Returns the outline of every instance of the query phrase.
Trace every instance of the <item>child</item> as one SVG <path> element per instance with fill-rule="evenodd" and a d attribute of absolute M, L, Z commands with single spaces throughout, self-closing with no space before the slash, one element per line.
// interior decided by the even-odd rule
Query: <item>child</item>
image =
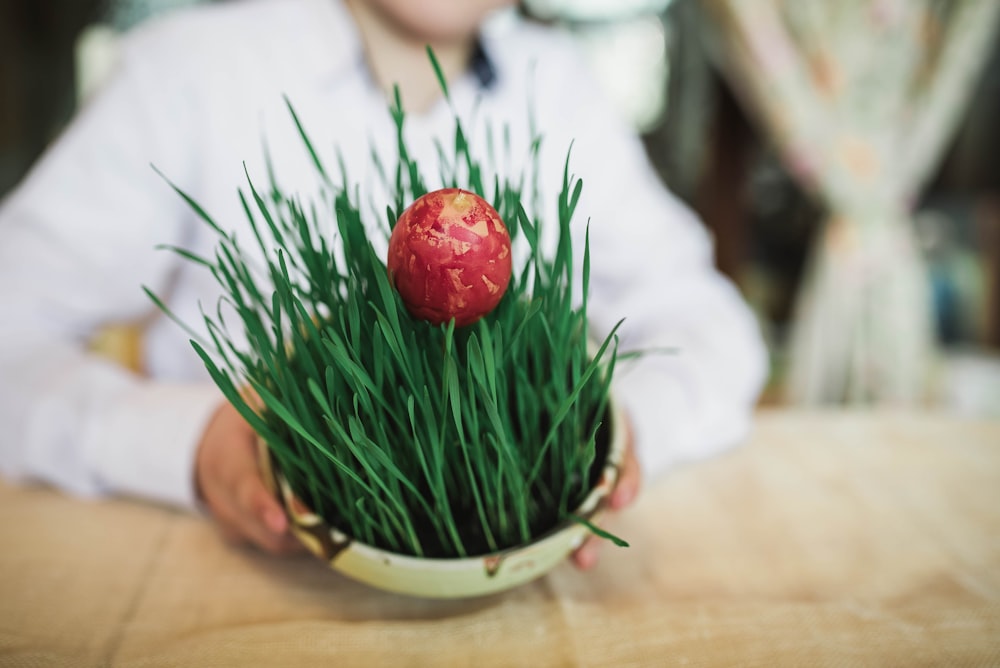
<path fill-rule="evenodd" d="M 279 553 L 293 548 L 285 518 L 256 471 L 252 432 L 209 381 L 184 332 L 157 313 L 139 287 L 147 284 L 186 322 L 198 322 L 198 304 L 213 305 L 220 294 L 210 275 L 154 247 L 168 243 L 211 255 L 212 235 L 152 169 L 153 164 L 226 226 L 247 226 L 235 191 L 245 183 L 241 163 L 260 181 L 266 180 L 263 137 L 283 188 L 310 194 L 316 178 L 284 105 L 287 94 L 319 149 L 339 147 L 351 178 L 378 194 L 370 146 L 390 157 L 394 139 L 385 93 L 399 81 L 413 148 L 427 176 L 437 174 L 433 137 L 449 140 L 453 120 L 423 49 L 432 46 L 450 83 L 453 107 L 465 119 L 488 119 L 495 129 L 509 125 L 511 150 L 496 156 L 506 174 L 525 170 L 532 135 L 529 108 L 543 137 L 539 171 L 543 211 L 551 216 L 567 149 L 574 142 L 570 169 L 585 182 L 577 217 L 591 220 L 592 265 L 589 310 L 595 332 L 607 331 L 623 316 L 622 349 L 663 346 L 679 349 L 677 355 L 651 355 L 617 373 L 615 392 L 629 413 L 636 449 L 612 503 L 619 509 L 636 496 L 640 461 L 647 478 L 680 461 L 715 453 L 744 437 L 764 377 L 765 355 L 754 319 L 734 288 L 712 269 L 710 240 L 690 212 L 659 184 L 638 140 L 604 103 L 566 38 L 523 21 L 489 22 L 486 16 L 506 0 L 244 0 L 177 14 L 128 36 L 120 68 L 101 94 L 88 105 L 0 210 L 0 469 L 8 476 L 43 480 L 76 494 L 124 494 L 192 508 L 203 503 L 225 533 Z M 147 319 L 144 354 L 148 377 L 140 378 L 86 353 L 83 342 L 102 323 Z M 580 567 L 594 565 L 597 546 L 588 543 L 574 557 Z"/>

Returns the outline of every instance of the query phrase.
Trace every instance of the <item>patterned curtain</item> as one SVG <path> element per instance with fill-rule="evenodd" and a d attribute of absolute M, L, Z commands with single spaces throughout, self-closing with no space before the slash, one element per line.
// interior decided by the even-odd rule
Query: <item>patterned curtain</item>
<path fill-rule="evenodd" d="M 936 165 L 968 99 L 995 34 L 1000 7 L 999 0 L 702 0 L 709 22 L 712 56 L 800 184 L 821 200 L 830 213 L 814 249 L 800 295 L 789 348 L 788 398 L 795 403 L 914 403 L 924 395 L 935 349 L 928 282 L 913 232 L 911 210 L 920 189 Z"/>

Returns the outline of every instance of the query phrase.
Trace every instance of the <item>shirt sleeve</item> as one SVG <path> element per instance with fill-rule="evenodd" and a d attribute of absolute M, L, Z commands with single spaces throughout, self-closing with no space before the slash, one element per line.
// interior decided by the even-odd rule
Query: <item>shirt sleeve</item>
<path fill-rule="evenodd" d="M 155 310 L 140 288 L 144 284 L 158 292 L 168 289 L 172 270 L 170 253 L 155 250 L 157 243 L 184 244 L 187 229 L 180 202 L 150 165 L 172 175 L 192 175 L 190 160 L 174 138 L 185 136 L 184 96 L 127 44 L 122 65 L 107 86 L 85 108 L 0 208 L 0 422 L 0 471 L 10 477 L 43 481 L 80 495 L 125 494 L 193 508 L 193 459 L 199 436 L 222 397 L 210 384 L 166 384 L 144 379 L 86 352 L 86 340 L 104 323 L 139 320 Z"/>
<path fill-rule="evenodd" d="M 543 89 L 551 92 L 541 127 L 556 130 L 546 135 L 547 150 L 565 156 L 571 141 L 570 172 L 583 179 L 583 191 L 574 224 L 578 235 L 589 227 L 591 255 L 590 292 L 588 310 L 594 333 L 607 333 L 622 318 L 619 352 L 644 351 L 637 359 L 622 361 L 616 369 L 613 390 L 631 420 L 637 453 L 646 476 L 652 478 L 680 462 L 711 456 L 735 445 L 748 435 L 756 402 L 767 375 L 767 354 L 756 318 L 733 284 L 714 268 L 712 242 L 702 222 L 660 182 L 636 133 L 609 107 L 577 56 L 547 61 L 553 77 Z M 558 193 L 559 183 L 548 183 L 545 187 Z M 582 237 L 574 243 L 582 249 Z"/>

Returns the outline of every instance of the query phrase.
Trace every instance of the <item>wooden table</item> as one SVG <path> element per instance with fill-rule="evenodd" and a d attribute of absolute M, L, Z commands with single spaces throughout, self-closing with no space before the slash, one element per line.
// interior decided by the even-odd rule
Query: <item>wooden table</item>
<path fill-rule="evenodd" d="M 634 544 L 629 550 L 607 547 L 598 570 L 584 575 L 565 565 L 539 581 L 506 594 L 464 602 L 421 601 L 375 592 L 341 577 L 308 556 L 283 559 L 225 545 L 206 520 L 127 501 L 83 502 L 40 488 L 0 484 L 0 666 L 82 666 L 487 666 L 836 665 L 1000 665 L 1000 423 L 965 421 L 938 415 L 764 412 L 750 444 L 716 459 L 679 468 L 646 490 L 639 503 L 613 526 Z"/>

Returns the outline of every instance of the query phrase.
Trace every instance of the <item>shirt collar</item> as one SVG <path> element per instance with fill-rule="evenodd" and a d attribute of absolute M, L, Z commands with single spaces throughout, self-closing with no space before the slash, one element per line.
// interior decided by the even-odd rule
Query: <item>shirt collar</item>
<path fill-rule="evenodd" d="M 477 37 L 470 65 L 470 69 L 477 81 L 481 89 L 486 90 L 492 89 L 496 83 L 497 75 L 493 62 L 486 50 L 481 37 Z"/>

